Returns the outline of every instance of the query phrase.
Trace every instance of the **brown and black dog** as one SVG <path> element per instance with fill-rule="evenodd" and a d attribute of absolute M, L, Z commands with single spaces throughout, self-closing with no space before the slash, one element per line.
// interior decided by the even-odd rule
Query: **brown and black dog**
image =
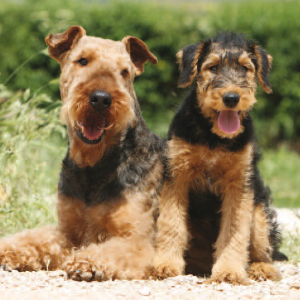
<path fill-rule="evenodd" d="M 242 35 L 224 32 L 213 38 L 184 48 L 177 55 L 179 61 L 181 74 L 179 82 L 179 87 L 187 87 L 193 84 L 190 92 L 174 118 L 169 130 L 168 145 L 168 167 L 162 193 L 158 223 L 157 252 L 155 262 L 155 277 L 162 278 L 185 273 L 202 274 L 211 273 L 211 281 L 226 281 L 236 284 L 245 284 L 249 282 L 248 272 L 252 278 L 279 279 L 280 275 L 272 263 L 273 258 L 282 259 L 287 258 L 278 251 L 281 240 L 274 210 L 270 208 L 270 191 L 262 182 L 257 165 L 259 158 L 252 121 L 249 112 L 255 103 L 256 77 L 266 93 L 272 92 L 268 78 L 272 59 L 256 42 L 247 40 Z"/>
<path fill-rule="evenodd" d="M 144 65 L 148 60 L 153 64 L 157 64 L 157 59 L 149 50 L 144 42 L 137 38 L 128 35 L 121 41 L 116 41 L 88 36 L 81 26 L 72 26 L 65 32 L 48 36 L 46 40 L 50 55 L 60 64 L 61 70 L 60 90 L 63 103 L 62 119 L 67 124 L 69 148 L 63 163 L 58 186 L 58 227 L 49 227 L 31 230 L 0 240 L 0 264 L 6 268 L 19 270 L 64 269 L 71 278 L 78 280 L 135 279 L 144 278 L 153 263 L 154 249 L 155 220 L 163 172 L 162 155 L 164 142 L 148 129 L 142 117 L 133 87 L 134 78 L 144 72 Z"/>

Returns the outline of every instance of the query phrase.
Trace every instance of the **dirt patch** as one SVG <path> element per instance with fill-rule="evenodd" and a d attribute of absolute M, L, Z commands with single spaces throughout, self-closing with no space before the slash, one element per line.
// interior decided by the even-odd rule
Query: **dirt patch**
<path fill-rule="evenodd" d="M 161 300 L 170 299 L 174 300 L 179 299 L 185 300 L 190 299 L 215 299 L 219 300 L 226 299 L 262 299 L 266 300 L 273 299 L 300 299 L 300 263 L 295 264 L 287 263 L 277 263 L 276 266 L 280 269 L 282 276 L 282 280 L 278 282 L 267 281 L 261 282 L 252 281 L 251 286 L 234 286 L 225 283 L 217 285 L 205 285 L 205 279 L 190 275 L 171 278 L 161 281 L 109 281 L 100 283 L 98 282 L 79 282 L 67 280 L 64 272 L 60 271 L 48 272 L 43 271 L 35 272 L 24 272 L 22 273 L 15 271 L 10 272 L 0 271 L 0 300 L 14 300 L 18 299 L 27 300 L 46 300 L 51 299 L 60 300 L 83 299 L 81 300 L 128 299 L 132 300 L 139 299 L 157 299 Z M 300 228 L 300 220 L 292 210 L 280 209 L 278 212 L 278 218 L 283 227 L 284 231 L 295 232 Z"/>
<path fill-rule="evenodd" d="M 101 283 L 97 282 L 79 282 L 66 280 L 64 273 L 60 271 L 50 272 L 38 271 L 40 272 L 28 272 L 20 273 L 16 271 L 10 272 L 0 271 L 0 300 L 23 299 L 21 300 L 50 299 L 63 300 L 70 299 L 86 299 L 90 300 L 99 299 L 157 299 L 161 300 L 170 299 L 235 299 L 300 299 L 300 264 L 294 265 L 287 263 L 277 263 L 277 267 L 281 270 L 283 278 L 280 282 L 267 281 L 263 282 L 255 282 L 254 280 L 250 286 L 234 286 L 225 283 L 217 285 L 205 285 L 205 278 L 199 278 L 190 275 L 184 276 L 179 276 L 161 281 L 109 281 Z"/>

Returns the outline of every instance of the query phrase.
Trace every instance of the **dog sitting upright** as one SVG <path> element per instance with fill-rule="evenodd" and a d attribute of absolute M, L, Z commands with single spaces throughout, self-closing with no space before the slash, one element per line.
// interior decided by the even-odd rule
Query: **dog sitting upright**
<path fill-rule="evenodd" d="M 272 92 L 268 78 L 272 59 L 256 42 L 245 40 L 242 35 L 224 32 L 214 38 L 186 47 L 177 54 L 181 72 L 179 87 L 186 87 L 191 85 L 196 77 L 196 82 L 173 120 L 169 130 L 167 178 L 162 190 L 162 196 L 158 221 L 158 248 L 155 261 L 156 277 L 161 278 L 182 274 L 185 267 L 186 273 L 201 274 L 212 273 L 210 281 L 226 281 L 236 284 L 246 284 L 250 281 L 246 269 L 253 279 L 266 278 L 277 280 L 281 277 L 272 264 L 272 257 L 286 259 L 278 250 L 281 239 L 275 218 L 277 214 L 269 207 L 270 201 L 269 189 L 263 185 L 257 165 L 259 156 L 255 141 L 252 121 L 249 112 L 255 102 L 256 77 L 266 93 Z M 248 269 L 248 260 L 251 264 Z"/>
<path fill-rule="evenodd" d="M 61 96 L 63 101 L 62 118 L 67 126 L 69 141 L 68 153 L 63 161 L 58 190 L 58 228 L 52 227 L 31 230 L 0 241 L 0 263 L 11 269 L 28 270 L 46 269 L 46 261 L 49 269 L 64 269 L 70 277 L 76 280 L 104 280 L 112 278 L 127 279 L 139 279 L 145 276 L 153 261 L 155 220 L 158 194 L 162 183 L 162 156 L 163 142 L 147 128 L 141 114 L 132 84 L 135 77 L 143 72 L 145 63 L 149 60 L 153 64 L 157 64 L 157 59 L 149 50 L 144 42 L 135 37 L 127 36 L 120 42 L 87 36 L 84 29 L 79 26 L 73 26 L 61 34 L 49 35 L 46 39 L 50 56 L 59 62 L 61 69 Z"/>

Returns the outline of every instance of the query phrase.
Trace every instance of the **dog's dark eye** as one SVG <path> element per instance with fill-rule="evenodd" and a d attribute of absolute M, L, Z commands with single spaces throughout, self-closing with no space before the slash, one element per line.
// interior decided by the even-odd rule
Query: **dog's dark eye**
<path fill-rule="evenodd" d="M 77 61 L 80 65 L 85 66 L 88 64 L 88 60 L 84 58 L 82 58 Z"/>
<path fill-rule="evenodd" d="M 121 71 L 121 75 L 124 77 L 128 75 L 129 73 L 128 69 L 124 69 Z"/>
<path fill-rule="evenodd" d="M 242 71 L 247 72 L 248 70 L 249 69 L 245 66 L 243 66 L 241 67 Z"/>
<path fill-rule="evenodd" d="M 218 65 L 214 65 L 215 66 L 212 66 L 208 69 L 212 72 L 216 72 L 218 69 Z"/>

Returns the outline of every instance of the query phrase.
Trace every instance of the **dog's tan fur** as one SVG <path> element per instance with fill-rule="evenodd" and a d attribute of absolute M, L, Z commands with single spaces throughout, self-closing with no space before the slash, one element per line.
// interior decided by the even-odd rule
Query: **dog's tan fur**
<path fill-rule="evenodd" d="M 63 104 L 61 115 L 67 126 L 69 141 L 69 152 L 62 165 L 62 172 L 69 182 L 87 173 L 105 156 L 110 154 L 115 146 L 122 145 L 128 131 L 137 128 L 145 140 L 143 147 L 138 140 L 135 150 L 130 143 L 130 151 L 135 151 L 130 163 L 137 167 L 141 165 L 146 170 L 141 178 L 136 175 L 132 180 L 138 181 L 136 185 L 132 184 L 121 193 L 110 200 L 96 198 L 91 204 L 85 199 L 68 195 L 76 185 L 70 182 L 71 190 L 65 189 L 60 181 L 59 186 L 57 206 L 58 216 L 58 227 L 50 227 L 35 229 L 0 240 L 0 265 L 4 264 L 7 269 L 16 269 L 21 271 L 47 269 L 51 270 L 63 268 L 71 278 L 78 280 L 104 280 L 113 278 L 126 279 L 139 279 L 147 277 L 154 255 L 154 218 L 157 207 L 157 200 L 162 178 L 162 163 L 158 151 L 160 140 L 147 129 L 139 109 L 133 86 L 134 78 L 144 72 L 144 65 L 148 60 L 154 65 L 158 60 L 149 50 L 144 42 L 135 37 L 127 36 L 121 42 L 87 36 L 84 29 L 79 26 L 73 26 L 61 34 L 49 35 L 46 39 L 50 54 L 61 66 L 61 78 L 60 87 Z M 96 144 L 89 144 L 82 141 L 77 133 L 83 119 L 96 126 L 105 117 L 105 131 L 102 141 Z M 95 110 L 89 102 L 89 96 L 96 90 L 102 90 L 110 94 L 113 100 L 109 108 L 102 112 Z M 114 173 L 100 169 L 104 176 L 120 176 L 129 161 L 125 159 Z M 106 182 L 96 182 L 95 191 L 101 193 L 101 188 Z M 79 64 L 82 57 L 88 61 L 88 65 Z M 87 181 L 85 189 L 89 190 L 91 182 Z M 104 178 L 107 182 L 112 178 Z M 82 184 L 79 179 L 77 185 Z M 150 153 L 150 147 L 154 153 Z M 97 176 L 94 170 L 93 176 Z"/>
<path fill-rule="evenodd" d="M 153 64 L 157 62 L 155 56 L 151 53 L 143 42 L 136 38 L 128 36 L 121 41 L 117 42 L 110 40 L 87 36 L 84 29 L 80 27 L 76 28 L 72 27 L 61 35 L 51 35 L 46 38 L 50 55 L 60 63 L 62 74 L 60 84 L 61 95 L 63 102 L 63 106 L 61 114 L 63 121 L 67 124 L 70 143 L 70 153 L 75 162 L 83 167 L 88 166 L 92 166 L 102 157 L 103 153 L 119 143 L 121 138 L 120 133 L 123 129 L 133 125 L 136 119 L 134 108 L 134 100 L 136 98 L 132 83 L 135 77 L 141 74 L 144 69 L 143 65 L 149 59 Z M 106 115 L 108 131 L 104 138 L 103 143 L 92 146 L 93 150 L 91 152 L 91 146 L 82 143 L 76 135 L 74 129 L 78 128 L 78 121 L 85 117 L 91 119 L 97 119 L 97 113 L 90 109 L 89 103 L 87 99 L 90 93 L 97 89 L 103 89 L 112 95 L 115 100 Z M 59 52 L 59 44 L 64 43 L 71 38 L 75 31 L 77 35 L 72 44 L 71 49 L 76 45 L 74 51 Z M 91 62 L 87 68 L 83 68 L 77 62 L 82 56 Z M 135 51 L 133 58 L 130 57 L 130 51 Z M 135 59 L 138 63 L 133 64 L 132 59 Z M 128 71 L 122 76 L 122 70 Z"/>
<path fill-rule="evenodd" d="M 228 261 L 227 265 L 216 266 L 216 272 L 220 273 L 221 280 L 231 269 L 235 267 L 229 259 L 233 257 L 238 261 L 241 274 L 246 276 L 244 271 L 248 260 L 247 253 L 248 241 L 250 234 L 250 213 L 253 209 L 252 202 L 253 194 L 242 190 L 240 181 L 244 179 L 244 175 L 247 170 L 248 162 L 252 151 L 251 146 L 233 155 L 223 150 L 210 150 L 206 147 L 193 146 L 177 138 L 172 138 L 168 143 L 170 167 L 174 179 L 170 184 L 163 187 L 160 206 L 161 214 L 158 220 L 158 227 L 163 229 L 158 232 L 157 242 L 159 246 L 156 258 L 156 266 L 160 271 L 156 276 L 161 277 L 165 273 L 169 275 L 183 274 L 185 265 L 183 259 L 184 251 L 188 249 L 188 233 L 186 225 L 187 219 L 188 192 L 190 188 L 201 190 L 213 189 L 215 193 L 225 195 L 221 209 L 222 213 L 221 226 L 222 230 L 215 245 L 216 250 L 214 255 L 216 260 L 220 258 L 224 261 Z M 203 241 L 201 247 L 202 251 L 196 255 L 201 258 L 201 269 L 209 271 L 212 266 L 211 258 L 204 266 L 202 257 L 211 256 L 211 246 Z M 214 179 L 213 186 L 208 186 L 206 180 L 208 171 Z M 232 169 L 232 161 L 239 162 Z M 193 233 L 193 224 L 189 224 L 191 230 Z M 172 216 L 173 222 L 165 215 Z M 197 259 L 193 263 L 197 269 Z M 208 249 L 209 253 L 205 253 L 204 249 Z M 201 236 L 201 231 L 196 233 Z M 193 252 L 194 248 L 187 251 Z M 160 266 L 161 259 L 164 263 Z M 222 267 L 223 272 L 218 271 Z"/>
<path fill-rule="evenodd" d="M 160 203 L 160 215 L 158 220 L 157 249 L 155 260 L 154 277 L 161 278 L 187 273 L 200 274 L 212 274 L 208 282 L 219 282 L 226 281 L 235 284 L 249 284 L 248 272 L 252 278 L 272 279 L 277 280 L 281 277 L 272 264 L 272 248 L 269 241 L 270 225 L 262 205 L 255 206 L 254 189 L 251 182 L 256 175 L 252 163 L 253 157 L 257 155 L 255 141 L 251 139 L 241 147 L 235 146 L 237 150 L 230 150 L 231 141 L 246 131 L 243 121 L 255 103 L 256 77 L 266 92 L 271 93 L 271 88 L 266 80 L 271 64 L 271 55 L 266 55 L 270 65 L 263 70 L 261 54 L 263 51 L 257 44 L 253 44 L 253 54 L 246 46 L 242 48 L 237 37 L 237 45 L 220 43 L 207 41 L 186 47 L 177 54 L 181 75 L 179 87 L 187 87 L 195 81 L 194 87 L 175 117 L 169 131 L 169 140 L 167 146 L 168 168 Z M 241 125 L 235 133 L 224 133 L 218 126 L 218 113 L 225 110 L 233 110 L 237 112 Z M 234 108 L 228 108 L 223 100 L 225 93 L 234 93 L 239 95 L 239 101 Z M 206 210 L 205 204 L 201 204 L 201 196 L 209 195 L 207 199 L 207 215 L 201 212 Z M 192 209 L 190 192 L 199 195 L 194 201 Z M 199 219 L 190 216 L 199 208 Z M 200 124 L 197 118 L 207 120 Z M 220 203 L 218 208 L 211 203 Z M 212 202 L 217 198 L 219 202 Z M 251 264 L 248 269 L 249 259 Z"/>

